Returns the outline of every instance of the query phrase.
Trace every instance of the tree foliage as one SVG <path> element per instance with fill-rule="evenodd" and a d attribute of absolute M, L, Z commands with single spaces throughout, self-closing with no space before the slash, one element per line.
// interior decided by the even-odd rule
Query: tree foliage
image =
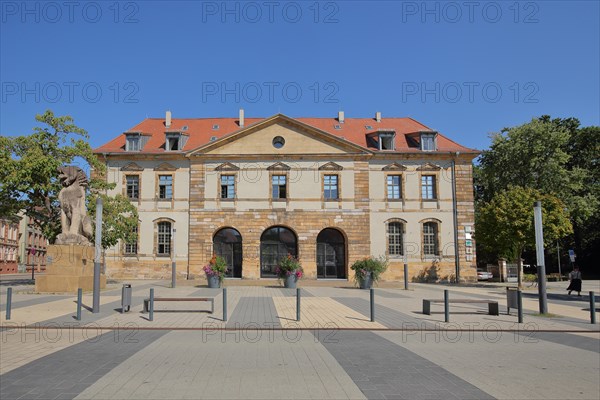
<path fill-rule="evenodd" d="M 490 203 L 495 199 L 500 198 L 515 186 L 537 190 L 542 195 L 548 195 L 560 200 L 568 210 L 574 230 L 573 234 L 563 239 L 563 247 L 575 245 L 578 254 L 598 247 L 600 235 L 595 227 L 600 219 L 600 196 L 598 160 L 600 156 L 600 127 L 590 127 L 580 128 L 580 123 L 576 118 L 552 119 L 548 116 L 543 116 L 522 125 L 504 129 L 499 133 L 493 135 L 491 148 L 483 152 L 475 169 L 476 213 L 479 221 L 491 207 Z M 495 249 L 495 242 L 492 237 L 478 235 L 478 245 L 483 250 L 477 254 L 499 255 L 507 249 Z"/>
<path fill-rule="evenodd" d="M 71 116 L 55 116 L 51 110 L 47 110 L 44 114 L 36 116 L 35 120 L 43 125 L 34 128 L 32 134 L 12 137 L 0 137 L 0 218 L 13 218 L 20 210 L 32 218 L 52 244 L 61 230 L 58 194 L 61 189 L 61 184 L 58 178 L 58 167 L 66 165 L 79 165 L 84 171 L 90 167 L 95 171 L 89 182 L 89 190 L 93 193 L 99 193 L 103 190 L 114 188 L 114 184 L 108 184 L 104 178 L 105 166 L 94 154 L 88 142 L 89 136 L 85 130 L 75 125 Z M 108 219 L 110 225 L 105 225 L 104 229 L 121 234 L 123 230 L 120 226 L 123 222 L 122 218 L 134 218 L 137 225 L 137 214 L 132 215 L 131 204 L 127 205 L 120 199 L 107 197 L 108 212 L 115 215 L 121 212 L 122 216 Z M 90 213 L 93 221 L 95 215 Z"/>
<path fill-rule="evenodd" d="M 567 212 L 562 201 L 551 195 L 545 195 L 535 189 L 513 186 L 506 190 L 498 193 L 488 202 L 484 204 L 478 209 L 476 237 L 479 243 L 484 246 L 487 251 L 495 251 L 500 256 L 512 260 L 519 260 L 525 248 L 535 248 L 534 201 L 541 201 L 542 207 L 543 232 L 545 245 L 549 245 L 558 239 L 572 233 L 572 226 Z"/>

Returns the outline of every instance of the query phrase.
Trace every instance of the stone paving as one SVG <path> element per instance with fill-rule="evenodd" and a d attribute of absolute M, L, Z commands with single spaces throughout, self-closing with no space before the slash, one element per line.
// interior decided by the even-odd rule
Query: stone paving
<path fill-rule="evenodd" d="M 295 290 L 269 285 L 253 286 L 227 281 L 227 321 L 223 321 L 223 291 L 189 284 L 172 289 L 165 281 L 132 281 L 134 303 L 130 312 L 120 313 L 120 285 L 111 285 L 102 293 L 100 313 L 94 314 L 84 308 L 81 322 L 75 320 L 76 296 L 17 293 L 13 297 L 12 319 L 5 320 L 5 290 L 1 291 L 0 399 L 161 399 L 211 398 L 232 399 L 361 399 L 524 399 L 597 399 L 600 395 L 600 326 L 590 324 L 588 298 L 567 297 L 558 284 L 549 294 L 549 318 L 537 315 L 538 302 L 532 290 L 524 298 L 525 324 L 517 324 L 515 311 L 507 316 L 505 288 L 488 285 L 467 286 L 412 284 L 408 291 L 383 285 L 375 290 L 375 322 L 370 321 L 369 293 L 332 282 L 330 286 L 302 282 L 301 320 L 297 322 Z M 449 289 L 451 298 L 492 299 L 499 300 L 501 315 L 488 316 L 486 304 L 452 304 L 450 323 L 444 323 L 443 305 L 434 307 L 432 315 L 422 315 L 422 299 L 442 299 L 444 289 Z M 153 322 L 140 310 L 151 286 L 157 297 L 215 297 L 215 313 L 209 314 L 205 302 L 156 303 Z M 91 294 L 84 294 L 84 304 L 91 305 Z"/>

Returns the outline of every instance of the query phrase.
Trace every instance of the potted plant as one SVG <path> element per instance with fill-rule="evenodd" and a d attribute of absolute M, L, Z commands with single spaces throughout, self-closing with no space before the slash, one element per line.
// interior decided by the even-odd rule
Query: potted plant
<path fill-rule="evenodd" d="M 214 255 L 213 256 L 210 261 L 207 265 L 203 267 L 204 271 L 206 274 L 209 288 L 219 288 L 227 271 L 227 264 L 224 258 Z"/>
<path fill-rule="evenodd" d="M 279 280 L 283 280 L 285 288 L 296 288 L 297 280 L 303 277 L 303 269 L 298 259 L 290 254 L 280 260 L 278 266 L 275 271 L 277 275 Z"/>
<path fill-rule="evenodd" d="M 379 279 L 381 274 L 387 270 L 387 260 L 381 257 L 379 258 L 371 257 L 367 257 L 353 263 L 351 269 L 355 272 L 354 277 L 354 281 L 358 284 L 361 289 L 368 289 L 372 287 L 373 283 L 376 283 Z"/>

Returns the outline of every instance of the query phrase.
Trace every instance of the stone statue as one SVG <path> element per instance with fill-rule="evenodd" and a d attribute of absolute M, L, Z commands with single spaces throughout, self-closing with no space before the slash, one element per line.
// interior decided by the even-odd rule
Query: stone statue
<path fill-rule="evenodd" d="M 59 168 L 59 178 L 63 187 L 59 193 L 59 198 L 61 213 L 61 221 L 62 233 L 57 236 L 56 244 L 66 244 L 91 245 L 90 241 L 92 237 L 93 231 L 91 220 L 87 213 L 85 201 L 85 189 L 88 183 L 86 175 L 80 168 L 73 166 L 64 166 Z"/>

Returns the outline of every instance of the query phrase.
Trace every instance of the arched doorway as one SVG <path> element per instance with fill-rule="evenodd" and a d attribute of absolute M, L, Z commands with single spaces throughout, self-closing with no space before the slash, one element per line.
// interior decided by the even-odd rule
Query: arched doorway
<path fill-rule="evenodd" d="M 228 266 L 228 272 L 226 277 L 237 278 L 242 278 L 242 238 L 240 233 L 236 230 L 232 228 L 222 228 L 213 236 L 213 250 L 216 255 L 224 258 Z"/>
<path fill-rule="evenodd" d="M 326 228 L 320 232 L 317 238 L 317 277 L 324 279 L 330 278 L 342 279 L 346 279 L 346 260 L 345 239 L 341 232 L 336 229 Z"/>
<path fill-rule="evenodd" d="M 294 232 L 287 228 L 279 226 L 269 228 L 262 233 L 261 240 L 261 253 L 260 257 L 261 261 L 261 277 L 276 277 L 275 271 L 280 260 L 288 255 L 297 256 L 297 238 Z"/>

